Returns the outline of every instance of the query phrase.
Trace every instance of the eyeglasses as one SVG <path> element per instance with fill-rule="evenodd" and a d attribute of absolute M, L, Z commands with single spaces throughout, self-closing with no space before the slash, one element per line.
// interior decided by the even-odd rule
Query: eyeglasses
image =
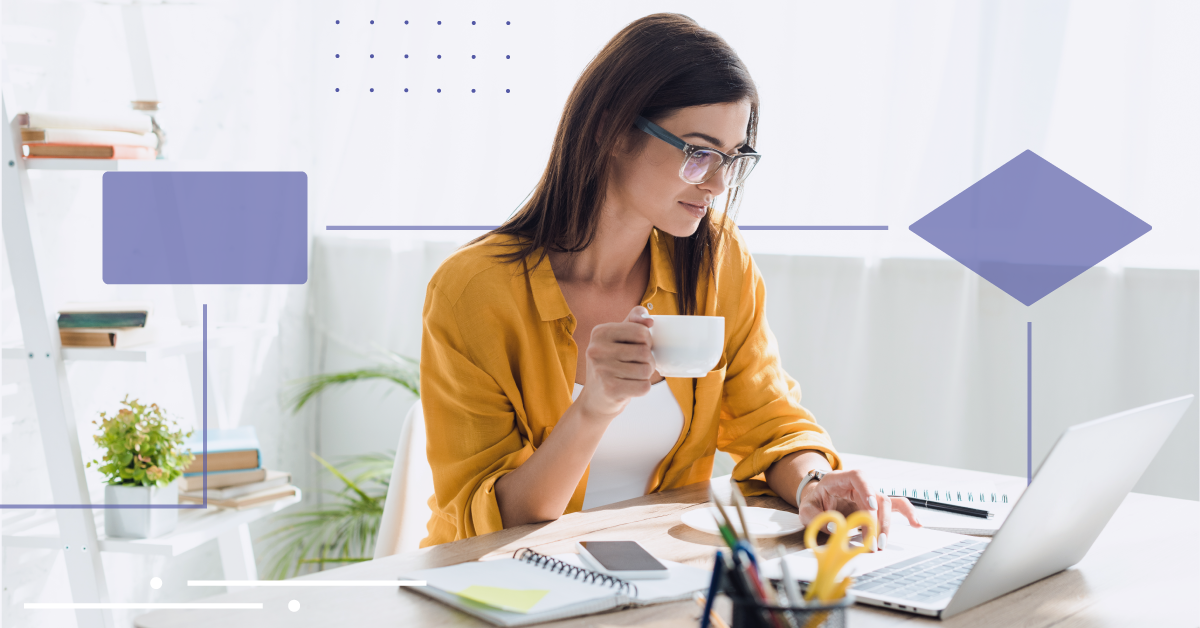
<path fill-rule="evenodd" d="M 745 146 L 745 150 L 734 156 L 727 155 L 718 150 L 691 145 L 642 116 L 638 116 L 634 123 L 636 127 L 682 150 L 686 156 L 679 172 L 681 179 L 690 184 L 702 184 L 719 170 L 725 167 L 724 180 L 727 187 L 734 188 L 741 185 L 754 168 L 761 156 L 750 145 Z"/>

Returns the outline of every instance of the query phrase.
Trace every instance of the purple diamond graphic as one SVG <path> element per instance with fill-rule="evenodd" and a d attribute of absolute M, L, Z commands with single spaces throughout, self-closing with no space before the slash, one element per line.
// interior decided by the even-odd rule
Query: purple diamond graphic
<path fill-rule="evenodd" d="M 1028 149 L 911 225 L 910 230 L 1022 303 L 1030 306 L 1149 231 L 1151 226 Z"/>

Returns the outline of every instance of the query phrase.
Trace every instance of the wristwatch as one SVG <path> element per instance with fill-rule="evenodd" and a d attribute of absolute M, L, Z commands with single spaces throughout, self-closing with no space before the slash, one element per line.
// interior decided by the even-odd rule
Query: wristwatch
<path fill-rule="evenodd" d="M 809 482 L 820 481 L 826 474 L 826 472 L 817 469 L 813 469 L 806 474 L 802 480 L 796 492 L 795 499 L 797 507 L 799 508 L 802 491 Z"/>

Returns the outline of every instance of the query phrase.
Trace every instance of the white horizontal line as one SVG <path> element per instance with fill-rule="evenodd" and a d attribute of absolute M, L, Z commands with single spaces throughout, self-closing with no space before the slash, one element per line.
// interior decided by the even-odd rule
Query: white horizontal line
<path fill-rule="evenodd" d="M 244 580 L 188 580 L 187 586 L 217 586 L 240 587 L 270 586 L 281 587 L 305 586 L 312 587 L 385 587 L 408 586 L 426 586 L 426 581 L 412 580 Z"/>
<path fill-rule="evenodd" d="M 25 603 L 24 608 L 28 610 L 105 610 L 128 609 L 233 609 L 259 610 L 263 609 L 263 603 Z"/>

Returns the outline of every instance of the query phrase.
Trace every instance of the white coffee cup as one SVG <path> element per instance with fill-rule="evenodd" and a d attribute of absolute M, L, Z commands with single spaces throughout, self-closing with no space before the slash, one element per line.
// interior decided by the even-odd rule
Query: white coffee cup
<path fill-rule="evenodd" d="M 655 324 L 649 328 L 653 339 L 651 348 L 656 364 L 656 369 L 663 377 L 685 377 L 690 378 L 703 377 L 719 363 L 724 347 L 724 317 L 718 316 L 671 315 L 650 315 Z"/>

